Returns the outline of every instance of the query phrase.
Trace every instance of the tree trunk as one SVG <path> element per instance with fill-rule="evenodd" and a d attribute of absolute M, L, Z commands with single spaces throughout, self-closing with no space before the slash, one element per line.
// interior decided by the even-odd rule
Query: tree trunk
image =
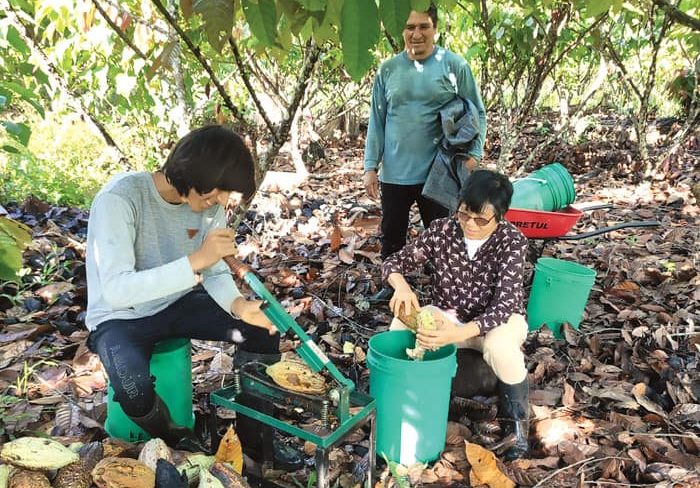
<path fill-rule="evenodd" d="M 290 127 L 290 153 L 297 177 L 304 180 L 308 177 L 309 173 L 303 160 L 300 145 L 299 129 L 301 114 L 301 110 L 297 110 Z"/>

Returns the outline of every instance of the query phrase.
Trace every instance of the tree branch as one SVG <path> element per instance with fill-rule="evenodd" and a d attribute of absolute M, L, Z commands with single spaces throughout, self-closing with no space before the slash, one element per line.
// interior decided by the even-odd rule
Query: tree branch
<path fill-rule="evenodd" d="M 700 31 L 700 20 L 687 14 L 668 2 L 667 0 L 653 0 L 655 4 L 666 11 L 675 22 L 685 26 L 695 31 Z"/>
<path fill-rule="evenodd" d="M 122 39 L 124 43 L 128 46 L 142 59 L 146 59 L 147 57 L 116 24 L 108 15 L 107 13 L 97 0 L 92 0 L 92 2 L 102 17 L 117 35 Z"/>
<path fill-rule="evenodd" d="M 232 36 L 228 36 L 228 42 L 234 55 L 235 62 L 239 70 L 240 75 L 247 90 L 265 123 L 273 139 L 277 138 L 276 130 L 265 109 L 257 96 L 256 92 L 250 81 L 248 70 L 242 59 L 241 54 L 235 41 Z"/>
<path fill-rule="evenodd" d="M 199 49 L 179 26 L 173 17 L 164 6 L 160 0 L 152 0 L 152 2 L 170 25 L 184 42 L 200 64 L 208 74 L 210 79 L 216 88 L 223 100 L 224 104 L 232 114 L 240 123 L 247 132 L 252 132 L 253 128 L 236 106 L 233 103 L 230 97 L 216 76 L 213 70 Z"/>
<path fill-rule="evenodd" d="M 112 7 L 122 14 L 127 14 L 134 23 L 140 24 L 145 26 L 152 30 L 159 32 L 165 35 L 168 35 L 168 31 L 153 23 L 153 22 L 140 17 L 131 12 L 116 0 L 104 0 L 104 3 Z"/>
<path fill-rule="evenodd" d="M 643 95 L 634 82 L 630 79 L 627 71 L 622 60 L 612 44 L 609 38 L 604 41 L 604 45 L 611 57 L 611 58 L 620 70 L 627 83 L 628 83 L 639 99 L 640 101 L 643 99 Z"/>
<path fill-rule="evenodd" d="M 395 55 L 396 54 L 397 54 L 403 50 L 401 48 L 391 34 L 385 29 L 383 29 L 383 32 L 392 49 Z"/>
<path fill-rule="evenodd" d="M 278 104 L 285 106 L 288 106 L 289 102 L 286 98 L 284 93 L 280 89 L 278 83 L 273 82 L 264 70 L 259 66 L 256 58 L 248 53 L 246 53 L 245 65 L 249 68 L 251 74 L 263 87 L 266 91 L 267 95 L 276 99 Z"/>
<path fill-rule="evenodd" d="M 608 18 L 607 13 L 598 16 L 592 24 L 579 33 L 577 39 L 568 45 L 557 57 L 550 65 L 546 71 L 545 75 L 548 76 L 552 69 L 561 62 L 565 55 L 567 54 L 583 40 L 584 36 L 599 25 L 604 19 Z"/>
<path fill-rule="evenodd" d="M 672 22 L 671 13 L 667 10 L 665 10 L 661 29 L 657 37 L 652 36 L 652 42 L 653 50 L 649 68 L 649 73 L 643 95 L 644 97 L 643 103 L 647 104 L 654 86 L 656 77 L 657 63 L 658 56 L 662 42 L 665 37 L 666 33 Z M 652 10 L 650 17 L 653 19 L 654 12 Z"/>
<path fill-rule="evenodd" d="M 311 76 L 319 57 L 320 49 L 311 38 L 307 43 L 307 50 L 302 69 L 292 96 L 292 100 L 287 110 L 287 116 L 278 127 L 277 132 L 270 149 L 265 156 L 265 161 L 261 162 L 261 169 L 265 171 L 270 162 L 273 160 L 288 137 L 291 125 L 295 117 L 296 112 L 306 92 Z"/>

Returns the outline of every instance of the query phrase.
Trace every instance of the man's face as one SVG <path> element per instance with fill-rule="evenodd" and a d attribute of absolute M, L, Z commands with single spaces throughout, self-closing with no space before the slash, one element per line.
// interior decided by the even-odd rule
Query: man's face
<path fill-rule="evenodd" d="M 410 59 L 417 60 L 424 60 L 432 54 L 434 45 L 434 37 L 436 33 L 436 27 L 429 15 L 425 12 L 420 12 L 412 11 L 407 21 L 403 31 L 403 38 L 406 50 Z"/>

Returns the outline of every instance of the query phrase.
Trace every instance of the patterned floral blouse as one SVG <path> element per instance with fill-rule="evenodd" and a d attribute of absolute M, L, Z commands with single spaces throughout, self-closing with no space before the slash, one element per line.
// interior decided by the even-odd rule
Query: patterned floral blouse
<path fill-rule="evenodd" d="M 427 261 L 433 265 L 433 305 L 446 310 L 455 309 L 459 319 L 464 322 L 474 320 L 479 326 L 481 335 L 498 326 L 504 324 L 513 313 L 523 314 L 523 276 L 527 247 L 527 240 L 520 231 L 509 222 L 501 220 L 496 229 L 478 250 L 473 259 L 469 258 L 463 231 L 454 217 L 435 220 L 417 239 L 386 259 L 382 267 L 382 275 L 385 282 L 392 272 L 404 275 L 417 269 Z"/>

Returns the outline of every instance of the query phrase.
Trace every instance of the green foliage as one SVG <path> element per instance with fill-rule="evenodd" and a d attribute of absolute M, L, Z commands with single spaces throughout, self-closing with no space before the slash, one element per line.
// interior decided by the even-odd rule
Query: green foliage
<path fill-rule="evenodd" d="M 277 37 L 277 27 L 278 17 L 276 7 L 274 0 L 243 0 L 242 3 L 245 16 L 249 26 L 253 34 L 264 46 L 271 47 L 275 44 Z"/>
<path fill-rule="evenodd" d="M 22 264 L 22 251 L 28 246 L 31 241 L 31 229 L 20 223 L 1 215 L 0 216 L 0 279 L 5 281 L 16 280 L 18 272 Z"/>
<path fill-rule="evenodd" d="M 379 5 L 382 22 L 387 31 L 395 38 L 401 38 L 404 26 L 411 10 L 410 4 L 403 0 L 382 0 Z"/>
<path fill-rule="evenodd" d="M 234 17 L 234 2 L 231 0 L 194 0 L 191 7 L 193 12 L 200 14 L 204 21 L 204 26 L 209 42 L 216 51 L 221 52 L 222 49 L 231 33 L 233 27 Z M 189 8 L 184 13 L 185 17 L 189 17 Z"/>
<path fill-rule="evenodd" d="M 228 119 L 230 112 L 198 59 L 149 0 L 97 0 L 120 32 L 116 32 L 95 9 L 93 2 L 72 0 L 9 0 L 23 27 L 6 12 L 0 12 L 0 145 L 6 152 L 2 153 L 0 199 L 20 199 L 30 193 L 54 203 L 87 205 L 97 187 L 117 169 L 93 142 L 98 137 L 84 128 L 84 141 L 66 143 L 62 133 L 46 133 L 36 115 L 72 108 L 103 123 L 135 170 L 153 168 L 161 164 L 173 142 L 193 125 Z M 641 105 L 628 82 L 643 88 L 652 57 L 650 39 L 659 34 L 664 11 L 646 0 L 525 0 L 521 1 L 493 0 L 484 3 L 472 1 L 438 0 L 440 43 L 465 57 L 476 74 L 488 108 L 501 110 L 509 121 L 545 106 L 555 106 L 564 98 L 570 105 L 610 103 L 633 116 Z M 241 72 L 248 72 L 263 104 L 274 112 L 273 125 L 284 117 L 304 59 L 306 42 L 312 38 L 323 48 L 306 103 L 314 118 L 337 116 L 336 106 L 353 101 L 350 111 L 366 110 L 370 80 L 367 74 L 393 50 L 380 34 L 382 27 L 398 41 L 410 9 L 427 10 L 431 0 L 183 0 L 163 2 L 221 83 L 245 121 L 236 127 L 252 128 L 258 141 L 267 138 L 254 114 L 259 110 L 242 83 Z M 683 69 L 691 71 L 700 45 L 700 35 L 674 24 L 661 41 L 654 87 L 648 103 L 658 110 L 688 105 L 688 98 L 670 97 L 666 85 Z M 235 64 L 228 42 L 230 35 L 243 55 L 243 69 Z M 600 66 L 607 69 L 601 87 L 586 99 Z M 608 43 L 621 55 L 627 73 L 623 73 L 611 60 Z M 681 2 L 681 8 L 690 15 L 699 15 L 691 2 Z M 676 82 L 687 96 L 687 86 L 693 79 L 686 76 Z M 122 39 L 137 47 L 138 54 Z"/>
<path fill-rule="evenodd" d="M 377 5 L 374 0 L 344 1 L 341 17 L 342 23 L 340 35 L 343 48 L 343 57 L 345 65 L 353 78 L 357 81 L 374 63 L 374 58 L 370 52 L 377 42 L 380 36 Z"/>
<path fill-rule="evenodd" d="M 93 196 L 111 173 L 119 169 L 103 163 L 105 148 L 91 132 L 86 124 L 62 114 L 57 114 L 42 122 L 35 118 L 30 119 L 30 123 L 34 128 L 34 134 L 28 148 L 15 144 L 15 152 L 0 160 L 0 201 L 21 201 L 30 194 L 42 200 L 55 204 L 87 208 L 90 204 Z M 0 146 L 4 139 L 0 136 Z M 5 145 L 12 142 L 4 140 Z"/>

